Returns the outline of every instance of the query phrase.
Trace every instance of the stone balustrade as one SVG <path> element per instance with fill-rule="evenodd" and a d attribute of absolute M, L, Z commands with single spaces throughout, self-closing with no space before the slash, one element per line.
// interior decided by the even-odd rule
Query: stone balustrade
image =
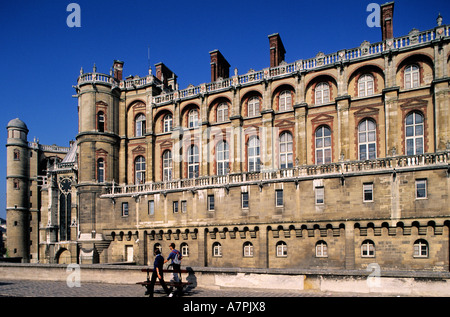
<path fill-rule="evenodd" d="M 358 173 L 368 173 L 377 171 L 394 172 L 400 172 L 407 169 L 438 166 L 445 168 L 450 168 L 450 151 L 435 153 L 429 153 L 420 155 L 408 156 L 398 156 L 362 161 L 350 161 L 319 165 L 309 165 L 297 166 L 293 168 L 268 171 L 254 172 L 232 173 L 225 175 L 220 175 L 202 176 L 197 178 L 187 179 L 181 179 L 163 182 L 154 182 L 136 185 L 122 185 L 118 186 L 114 185 L 108 187 L 107 192 L 103 197 L 128 196 L 138 194 L 155 193 L 173 190 L 193 190 L 211 187 L 226 187 L 232 185 L 240 185 L 259 184 L 282 181 L 292 181 L 310 179 L 334 176 L 344 177 L 351 174 Z"/>
<path fill-rule="evenodd" d="M 289 64 L 283 63 L 277 67 L 269 68 L 259 71 L 250 71 L 243 75 L 237 75 L 233 77 L 197 86 L 191 86 L 185 89 L 162 94 L 152 98 L 155 105 L 170 103 L 178 99 L 182 100 L 198 96 L 205 93 L 209 93 L 224 90 L 234 86 L 258 83 L 269 79 L 292 75 L 301 71 L 310 71 L 318 68 L 337 64 L 346 61 L 350 61 L 371 56 L 375 56 L 381 54 L 386 51 L 403 49 L 427 43 L 450 36 L 450 25 L 445 25 L 429 30 L 420 32 L 414 28 L 408 35 L 372 44 L 366 41 L 362 43 L 360 47 L 341 51 L 326 55 L 322 53 L 311 59 L 301 60 Z M 84 73 L 79 76 L 78 81 L 78 85 L 86 83 L 101 83 L 115 87 L 117 86 L 124 90 L 141 88 L 154 83 L 161 84 L 159 80 L 152 75 L 140 78 L 131 78 L 120 82 L 112 76 L 94 72 L 92 73 Z"/>

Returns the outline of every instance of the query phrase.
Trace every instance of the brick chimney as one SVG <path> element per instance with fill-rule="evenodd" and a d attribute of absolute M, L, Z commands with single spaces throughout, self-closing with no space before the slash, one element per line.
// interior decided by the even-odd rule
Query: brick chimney
<path fill-rule="evenodd" d="M 156 77 L 162 82 L 164 86 L 172 90 L 176 90 L 178 88 L 176 87 L 177 81 L 177 77 L 167 66 L 162 63 L 157 63 L 159 64 L 155 64 L 156 73 Z"/>
<path fill-rule="evenodd" d="M 279 66 L 280 63 L 285 60 L 285 55 L 286 51 L 280 37 L 278 33 L 274 33 L 276 34 L 269 35 L 270 53 L 270 67 L 274 67 Z"/>
<path fill-rule="evenodd" d="M 394 2 L 390 2 L 382 5 L 381 6 L 380 15 L 380 20 L 382 35 L 382 40 L 384 41 L 388 39 L 392 39 L 393 37 L 393 20 L 394 6 Z"/>
<path fill-rule="evenodd" d="M 115 78 L 120 81 L 122 80 L 123 68 L 123 66 L 124 62 L 116 60 L 114 60 L 113 65 L 113 74 L 114 78 Z"/>
<path fill-rule="evenodd" d="M 211 64 L 211 82 L 215 81 L 219 78 L 229 78 L 229 71 L 230 65 L 220 52 L 219 50 L 215 50 L 210 52 Z"/>

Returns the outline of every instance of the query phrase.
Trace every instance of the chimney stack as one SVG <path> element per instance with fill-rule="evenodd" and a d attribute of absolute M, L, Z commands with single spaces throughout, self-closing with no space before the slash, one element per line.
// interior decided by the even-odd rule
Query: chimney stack
<path fill-rule="evenodd" d="M 160 62 L 161 63 L 155 64 L 156 73 L 156 77 L 162 82 L 164 86 L 169 88 L 172 90 L 176 90 L 177 77 L 167 66 Z"/>
<path fill-rule="evenodd" d="M 394 37 L 393 34 L 393 20 L 394 6 L 394 2 L 390 2 L 382 5 L 381 4 L 380 16 L 381 14 L 380 20 L 382 35 L 382 40 L 384 41 L 388 39 L 392 39 Z"/>
<path fill-rule="evenodd" d="M 123 66 L 124 62 L 116 60 L 114 60 L 113 67 L 113 72 L 114 78 L 115 78 L 120 81 L 122 80 L 123 68 Z"/>
<path fill-rule="evenodd" d="M 274 33 L 276 34 L 269 35 L 270 53 L 270 67 L 277 67 L 285 59 L 285 55 L 286 51 L 280 37 L 278 33 Z"/>
<path fill-rule="evenodd" d="M 215 50 L 210 52 L 211 64 L 211 82 L 217 81 L 218 78 L 229 78 L 229 71 L 230 65 L 220 52 L 219 50 Z"/>

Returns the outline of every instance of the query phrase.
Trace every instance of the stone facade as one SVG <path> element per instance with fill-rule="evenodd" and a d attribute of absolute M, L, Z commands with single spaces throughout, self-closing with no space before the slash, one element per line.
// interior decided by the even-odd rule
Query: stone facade
<path fill-rule="evenodd" d="M 77 155 L 47 171 L 45 185 L 41 189 L 40 225 L 32 232 L 39 232 L 39 262 L 111 263 L 134 262 L 144 265 L 152 262 L 154 248 L 159 247 L 167 254 L 169 242 L 174 242 L 184 255 L 183 265 L 212 267 L 365 269 L 374 262 L 383 269 L 449 271 L 449 188 L 450 131 L 449 118 L 450 47 L 449 26 L 442 25 L 425 32 L 413 31 L 405 37 L 392 38 L 392 2 L 383 7 L 383 39 L 374 45 L 364 41 L 359 47 L 288 64 L 283 60 L 286 50 L 279 34 L 269 35 L 270 68 L 227 77 L 230 65 L 218 50 L 211 52 L 211 83 L 179 90 L 176 75 L 162 63 L 156 64 L 156 74 L 122 79 L 123 62 L 115 61 L 110 75 L 81 71 L 76 88 L 79 105 L 79 132 L 71 149 Z M 61 208 L 70 194 L 70 207 Z"/>

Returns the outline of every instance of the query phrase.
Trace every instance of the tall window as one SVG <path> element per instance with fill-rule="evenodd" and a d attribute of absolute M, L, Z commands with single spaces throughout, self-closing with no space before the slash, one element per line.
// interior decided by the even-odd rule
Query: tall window
<path fill-rule="evenodd" d="M 168 132 L 172 131 L 172 115 L 170 114 L 168 114 L 164 116 L 163 123 L 163 132 Z"/>
<path fill-rule="evenodd" d="M 194 109 L 193 109 L 189 111 L 188 116 L 188 127 L 191 128 L 196 128 L 200 125 L 198 124 L 199 116 L 198 110 Z"/>
<path fill-rule="evenodd" d="M 129 212 L 129 207 L 128 202 L 123 202 L 122 205 L 122 216 L 124 217 L 128 216 Z"/>
<path fill-rule="evenodd" d="M 104 160 L 101 158 L 97 160 L 97 180 L 99 183 L 103 183 L 104 181 L 105 173 L 105 169 Z"/>
<path fill-rule="evenodd" d="M 245 242 L 243 246 L 243 253 L 244 257 L 253 257 L 253 244 L 250 242 Z"/>
<path fill-rule="evenodd" d="M 170 150 L 166 150 L 163 154 L 163 181 L 171 181 L 172 179 L 172 157 L 171 152 Z"/>
<path fill-rule="evenodd" d="M 330 88 L 328 83 L 323 82 L 316 85 L 315 92 L 315 104 L 319 105 L 322 104 L 326 103 L 330 101 Z"/>
<path fill-rule="evenodd" d="M 197 178 L 199 175 L 199 151 L 197 146 L 193 145 L 191 145 L 188 150 L 188 178 Z"/>
<path fill-rule="evenodd" d="M 372 202 L 373 200 L 373 183 L 364 183 L 363 186 L 363 201 L 366 202 Z"/>
<path fill-rule="evenodd" d="M 217 110 L 217 122 L 223 122 L 228 120 L 228 107 L 227 103 L 222 103 L 218 105 Z"/>
<path fill-rule="evenodd" d="M 291 110 L 292 108 L 292 96 L 290 91 L 286 90 L 286 91 L 281 92 L 279 96 L 279 111 L 284 111 Z"/>
<path fill-rule="evenodd" d="M 276 198 L 275 196 L 276 200 L 276 207 L 283 207 L 284 202 L 283 201 L 283 190 L 281 189 L 277 190 L 276 191 Z"/>
<path fill-rule="evenodd" d="M 260 115 L 260 101 L 258 97 L 253 97 L 249 99 L 247 109 L 247 113 L 248 117 L 252 117 Z"/>
<path fill-rule="evenodd" d="M 135 123 L 135 136 L 138 137 L 142 136 L 145 134 L 146 130 L 146 118 L 144 114 L 139 114 L 136 116 Z"/>
<path fill-rule="evenodd" d="M 226 141 L 220 141 L 217 146 L 216 158 L 217 166 L 217 175 L 224 175 L 228 174 L 229 166 L 229 147 Z"/>
<path fill-rule="evenodd" d="M 425 179 L 415 180 L 415 185 L 416 199 L 426 199 L 427 197 L 427 180 Z"/>
<path fill-rule="evenodd" d="M 215 207 L 215 204 L 214 195 L 208 195 L 207 198 L 207 205 L 208 211 L 214 211 Z"/>
<path fill-rule="evenodd" d="M 293 139 L 292 135 L 288 132 L 283 132 L 280 136 L 280 151 L 279 155 L 280 161 L 280 168 L 283 169 L 288 168 L 292 168 L 293 166 Z"/>
<path fill-rule="evenodd" d="M 359 153 L 359 159 L 361 160 L 376 159 L 376 125 L 374 121 L 366 119 L 359 124 L 358 129 Z"/>
<path fill-rule="evenodd" d="M 142 156 L 138 156 L 135 160 L 135 183 L 138 184 L 144 184 L 145 182 L 145 175 L 146 165 L 145 158 Z"/>
<path fill-rule="evenodd" d="M 406 155 L 418 155 L 424 153 L 424 120 L 423 115 L 417 112 L 413 112 L 406 116 L 405 123 L 406 132 L 405 130 L 406 139 Z"/>
<path fill-rule="evenodd" d="M 219 242 L 215 242 L 213 245 L 213 256 L 216 257 L 221 257 L 222 255 L 222 247 L 220 243 Z"/>
<path fill-rule="evenodd" d="M 99 111 L 97 115 L 97 127 L 99 132 L 104 132 L 105 126 L 105 117 L 103 112 L 101 111 Z"/>
<path fill-rule="evenodd" d="M 358 93 L 359 97 L 369 96 L 373 95 L 374 91 L 374 79 L 372 75 L 367 74 L 362 76 L 361 76 L 358 81 Z"/>
<path fill-rule="evenodd" d="M 249 193 L 247 192 L 242 192 L 241 195 L 241 205 L 242 209 L 248 209 L 249 207 Z"/>
<path fill-rule="evenodd" d="M 315 137 L 316 164 L 322 164 L 331 163 L 331 152 L 332 154 L 331 145 L 331 129 L 326 126 L 321 126 L 316 130 Z"/>
<path fill-rule="evenodd" d="M 404 76 L 405 86 L 406 89 L 416 88 L 419 87 L 419 67 L 416 65 L 410 65 L 405 68 Z"/>
<path fill-rule="evenodd" d="M 248 171 L 251 172 L 259 172 L 260 170 L 261 161 L 260 156 L 260 142 L 258 137 L 257 136 L 253 136 L 249 138 L 247 151 L 248 161 Z"/>
<path fill-rule="evenodd" d="M 322 186 L 317 186 L 319 187 L 315 187 L 315 204 L 318 205 L 323 205 L 324 203 L 324 187 Z"/>

